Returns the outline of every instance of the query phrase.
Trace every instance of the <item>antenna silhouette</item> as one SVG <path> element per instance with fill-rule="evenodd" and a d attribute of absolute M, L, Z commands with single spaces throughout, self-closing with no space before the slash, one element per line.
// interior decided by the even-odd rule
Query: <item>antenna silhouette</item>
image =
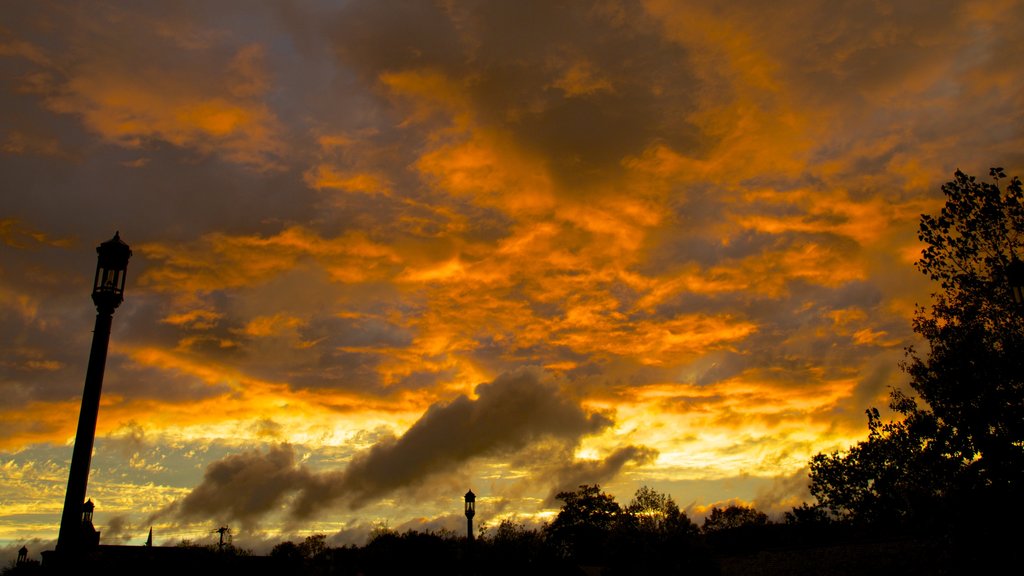
<path fill-rule="evenodd" d="M 229 535 L 228 536 L 228 544 L 231 545 L 231 529 L 225 525 L 211 532 L 219 533 L 219 539 L 218 550 L 222 552 L 225 545 L 225 534 Z"/>

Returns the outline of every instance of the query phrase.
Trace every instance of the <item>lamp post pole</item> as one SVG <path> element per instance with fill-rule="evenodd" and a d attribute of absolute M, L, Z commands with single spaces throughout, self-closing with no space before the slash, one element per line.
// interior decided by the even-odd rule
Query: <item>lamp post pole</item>
<path fill-rule="evenodd" d="M 465 515 L 467 518 L 467 537 L 470 544 L 474 540 L 473 529 L 473 519 L 475 515 L 475 494 L 470 490 L 464 495 L 465 503 Z"/>
<path fill-rule="evenodd" d="M 97 247 L 98 261 L 92 294 L 92 298 L 97 308 L 97 313 L 70 470 L 56 549 L 60 554 L 71 554 L 81 550 L 83 544 L 82 515 L 94 443 L 97 419 L 113 314 L 122 301 L 128 260 L 132 254 L 129 246 L 122 241 L 117 232 L 113 238 Z"/>

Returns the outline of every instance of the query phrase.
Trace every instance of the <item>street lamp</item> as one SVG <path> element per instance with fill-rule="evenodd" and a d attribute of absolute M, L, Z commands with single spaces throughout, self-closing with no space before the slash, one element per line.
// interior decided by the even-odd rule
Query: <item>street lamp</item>
<path fill-rule="evenodd" d="M 120 239 L 118 231 L 112 239 L 100 244 L 97 248 L 98 258 L 92 294 L 92 298 L 98 309 L 109 309 L 111 313 L 116 309 L 123 300 L 123 296 L 126 278 L 126 272 L 128 261 L 132 254 L 129 246 Z"/>
<path fill-rule="evenodd" d="M 475 494 L 470 490 L 464 495 L 465 503 L 465 514 L 467 518 L 468 538 L 471 542 L 473 539 L 473 519 L 475 515 Z"/>
<path fill-rule="evenodd" d="M 92 292 L 92 296 L 97 312 L 83 395 L 57 544 L 57 552 L 61 554 L 75 554 L 88 544 L 92 544 L 92 533 L 87 538 L 83 529 L 84 514 L 93 512 L 84 506 L 94 441 L 97 418 L 113 314 L 123 300 L 127 265 L 132 253 L 116 232 L 114 238 L 97 246 L 98 259 Z"/>

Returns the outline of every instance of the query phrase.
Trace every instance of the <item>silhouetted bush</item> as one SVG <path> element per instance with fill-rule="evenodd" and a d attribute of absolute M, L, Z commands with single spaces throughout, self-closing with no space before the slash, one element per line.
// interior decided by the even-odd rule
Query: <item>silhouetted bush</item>
<path fill-rule="evenodd" d="M 461 562 L 464 555 L 465 542 L 449 535 L 444 536 L 428 532 L 408 531 L 402 534 L 384 533 L 374 538 L 363 548 L 359 558 L 360 567 L 366 576 L 420 573 L 462 573 Z"/>

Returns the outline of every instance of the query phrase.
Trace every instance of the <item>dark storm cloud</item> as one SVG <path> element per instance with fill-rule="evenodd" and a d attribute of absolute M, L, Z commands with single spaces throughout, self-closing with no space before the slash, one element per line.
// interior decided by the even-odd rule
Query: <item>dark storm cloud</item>
<path fill-rule="evenodd" d="M 772 480 L 770 484 L 764 485 L 757 490 L 754 497 L 754 506 L 760 510 L 777 517 L 790 510 L 795 506 L 811 500 L 809 472 L 808 468 L 804 467 L 786 476 L 780 476 Z"/>
<path fill-rule="evenodd" d="M 658 451 L 647 447 L 631 445 L 619 448 L 602 460 L 582 460 L 570 462 L 554 472 L 555 481 L 554 486 L 548 496 L 548 503 L 554 503 L 554 496 L 561 491 L 574 490 L 581 484 L 597 484 L 604 483 L 614 478 L 626 464 L 631 463 L 639 465 L 652 463 L 658 455 Z"/>
<path fill-rule="evenodd" d="M 138 538 L 138 534 L 134 533 L 136 529 L 130 522 L 128 517 L 124 515 L 117 515 L 111 517 L 106 520 L 103 527 L 102 534 L 104 541 L 109 544 L 124 544 L 134 538 Z"/>
<path fill-rule="evenodd" d="M 584 436 L 602 431 L 612 423 L 608 414 L 586 412 L 535 369 L 521 369 L 476 387 L 477 400 L 462 395 L 449 403 L 433 405 L 402 437 L 379 440 L 371 449 L 356 455 L 344 470 L 319 472 L 296 460 L 292 446 L 284 444 L 272 447 L 266 453 L 256 450 L 229 456 L 210 465 L 201 483 L 171 509 L 181 518 L 223 517 L 248 523 L 289 504 L 293 516 L 304 519 L 342 499 L 354 508 L 366 505 L 399 490 L 426 483 L 433 475 L 452 470 L 474 458 L 510 454 L 542 440 L 574 445 Z M 595 482 L 613 476 L 627 461 L 647 461 L 654 452 L 630 446 L 619 450 L 604 461 L 567 467 L 559 476 L 574 481 L 582 477 Z"/>
<path fill-rule="evenodd" d="M 272 446 L 265 454 L 257 450 L 231 455 L 210 465 L 205 472 L 203 481 L 176 505 L 178 516 L 185 519 L 224 518 L 237 520 L 247 524 L 278 508 L 285 497 L 296 489 L 309 484 L 313 478 L 313 473 L 303 466 L 297 464 L 290 445 Z"/>
<path fill-rule="evenodd" d="M 500 376 L 491 383 L 477 386 L 475 401 L 461 395 L 449 404 L 432 406 L 402 437 L 390 442 L 382 442 L 355 458 L 346 470 L 335 477 L 323 477 L 300 496 L 293 511 L 299 516 L 309 515 L 326 502 L 343 497 L 354 507 L 419 481 L 433 474 L 448 470 L 474 457 L 514 452 L 547 437 L 574 444 L 582 436 L 599 432 L 612 423 L 607 415 L 585 412 L 572 400 L 562 395 L 554 384 L 545 381 L 538 370 L 523 369 Z"/>

